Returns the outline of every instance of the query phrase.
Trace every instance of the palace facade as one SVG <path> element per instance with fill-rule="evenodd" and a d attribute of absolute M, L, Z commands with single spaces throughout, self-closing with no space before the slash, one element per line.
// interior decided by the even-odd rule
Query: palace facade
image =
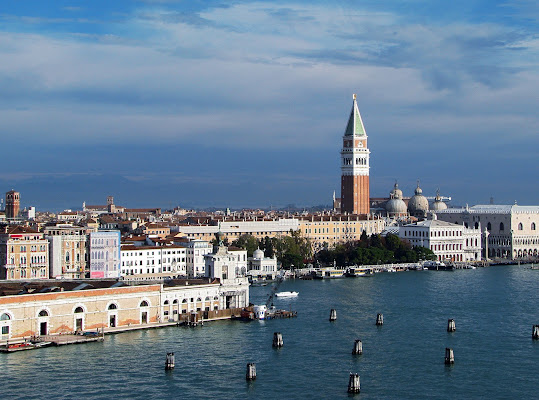
<path fill-rule="evenodd" d="M 219 280 L 209 279 L 196 279 L 194 280 L 173 280 L 160 284 L 145 284 L 130 286 L 113 280 L 61 281 L 40 281 L 31 283 L 11 282 L 0 282 L 0 344 L 10 340 L 39 336 L 88 331 L 120 331 L 124 329 L 152 327 L 162 323 L 179 321 L 181 315 L 196 312 L 206 315 L 215 315 L 226 309 L 249 306 L 249 284 L 240 285 L 230 282 L 222 286 Z"/>

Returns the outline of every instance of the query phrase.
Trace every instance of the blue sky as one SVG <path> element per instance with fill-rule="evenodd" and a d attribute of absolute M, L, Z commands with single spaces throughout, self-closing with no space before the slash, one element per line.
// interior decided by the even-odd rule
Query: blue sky
<path fill-rule="evenodd" d="M 257 207 L 328 204 L 340 181 L 339 152 L 353 94 L 357 95 L 371 150 L 371 197 L 386 197 L 396 179 L 406 195 L 411 196 L 418 178 L 426 195 L 433 195 L 437 188 L 454 199 L 453 204 L 486 203 L 492 195 L 497 203 L 539 204 L 538 172 L 539 6 L 533 1 L 275 1 L 271 2 L 159 1 L 4 1 L 0 10 L 0 132 L 3 148 L 0 190 L 20 189 L 23 205 L 53 210 L 80 207 L 82 201 L 100 205 L 108 194 L 114 195 L 117 203 L 127 206 Z"/>

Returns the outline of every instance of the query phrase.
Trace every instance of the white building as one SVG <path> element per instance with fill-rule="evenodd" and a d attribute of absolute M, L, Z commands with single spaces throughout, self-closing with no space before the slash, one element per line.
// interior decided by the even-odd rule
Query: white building
<path fill-rule="evenodd" d="M 299 220 L 294 218 L 288 219 L 267 220 L 255 221 L 247 221 L 243 220 L 225 221 L 219 223 L 219 225 L 186 225 L 172 226 L 170 231 L 177 231 L 189 239 L 200 239 L 210 241 L 214 238 L 216 233 L 221 232 L 231 242 L 243 235 L 248 234 L 260 239 L 267 237 L 274 237 L 279 235 L 288 234 L 290 230 L 295 231 L 299 229 Z"/>
<path fill-rule="evenodd" d="M 43 231 L 46 239 L 49 241 L 49 277 L 54 278 L 79 279 L 85 278 L 88 270 L 88 263 L 87 244 L 88 236 L 86 233 L 86 228 L 64 224 L 63 225 L 51 226 L 45 227 Z"/>
<path fill-rule="evenodd" d="M 228 308 L 241 307 L 241 304 L 245 304 L 246 299 L 244 297 L 246 294 L 248 299 L 248 291 L 244 288 L 249 286 L 248 280 L 245 276 L 245 269 L 242 270 L 242 252 L 245 252 L 245 261 L 246 259 L 246 251 L 229 251 L 226 246 L 221 245 L 219 246 L 214 246 L 213 252 L 205 255 L 206 277 L 213 279 L 217 279 L 225 286 L 231 288 L 224 293 L 225 301 L 225 306 Z"/>
<path fill-rule="evenodd" d="M 186 262 L 187 256 L 187 249 L 182 246 L 142 246 L 126 245 L 121 247 L 121 276 L 124 277 L 130 275 L 142 275 L 166 273 L 177 276 L 187 276 Z"/>
<path fill-rule="evenodd" d="M 477 205 L 472 207 L 456 208 L 451 208 L 437 212 L 438 219 L 445 221 L 479 229 L 483 232 L 483 248 L 488 248 L 488 258 L 522 259 L 537 258 L 539 254 L 539 206 L 499 205 Z M 485 229 L 488 233 L 488 243 L 485 243 Z"/>
<path fill-rule="evenodd" d="M 19 212 L 22 219 L 27 220 L 34 220 L 36 215 L 36 211 L 35 207 L 31 206 L 31 207 L 25 208 Z"/>
<path fill-rule="evenodd" d="M 90 243 L 89 247 L 90 259 L 90 278 L 118 278 L 120 275 L 120 231 L 99 231 L 90 233 Z"/>
<path fill-rule="evenodd" d="M 195 239 L 187 242 L 179 242 L 178 245 L 184 247 L 186 252 L 186 272 L 187 276 L 191 278 L 196 277 L 200 277 L 205 276 L 205 261 L 204 256 L 212 251 L 212 245 L 208 241 Z"/>
<path fill-rule="evenodd" d="M 479 229 L 467 228 L 464 226 L 434 219 L 405 225 L 399 229 L 399 237 L 407 240 L 414 246 L 419 246 L 428 248 L 435 253 L 439 261 L 451 260 L 452 261 L 462 262 L 477 261 L 481 259 L 481 234 Z"/>
<path fill-rule="evenodd" d="M 265 257 L 264 251 L 258 249 L 253 252 L 253 257 L 248 258 L 247 276 L 254 280 L 274 280 L 277 274 L 277 259 L 275 258 Z"/>

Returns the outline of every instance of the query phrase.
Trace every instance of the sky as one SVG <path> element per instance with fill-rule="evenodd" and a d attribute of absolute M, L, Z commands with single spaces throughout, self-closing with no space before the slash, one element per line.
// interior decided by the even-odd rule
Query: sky
<path fill-rule="evenodd" d="M 0 134 L 2 141 L 0 191 L 20 190 L 22 206 L 35 206 L 40 210 L 80 209 L 83 204 L 105 204 L 107 195 L 114 195 L 115 203 L 126 207 L 200 208 L 211 207 L 281 207 L 291 204 L 303 207 L 330 203 L 334 189 L 340 195 L 340 150 L 353 96 L 356 92 L 371 151 L 370 197 L 386 197 L 396 180 L 406 196 L 411 196 L 419 179 L 424 194 L 433 196 L 438 189 L 456 205 L 489 203 L 539 205 L 538 127 L 539 73 L 539 3 L 532 1 L 417 0 L 395 1 L 227 1 L 195 0 L 35 1 L 3 0 L 0 10 Z"/>

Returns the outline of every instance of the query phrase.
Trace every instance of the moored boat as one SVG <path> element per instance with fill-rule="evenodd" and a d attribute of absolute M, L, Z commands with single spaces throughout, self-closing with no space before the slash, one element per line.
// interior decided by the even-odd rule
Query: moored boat
<path fill-rule="evenodd" d="M 37 349 L 37 348 L 46 347 L 52 345 L 52 342 L 24 342 L 20 343 L 16 343 L 8 344 L 6 346 L 0 347 L 0 352 L 8 353 L 12 352 L 28 350 Z"/>
<path fill-rule="evenodd" d="M 345 273 L 346 278 L 347 277 L 355 277 L 366 276 L 370 276 L 374 274 L 374 272 L 372 268 L 365 267 L 351 266 L 353 267 L 348 267 Z"/>

